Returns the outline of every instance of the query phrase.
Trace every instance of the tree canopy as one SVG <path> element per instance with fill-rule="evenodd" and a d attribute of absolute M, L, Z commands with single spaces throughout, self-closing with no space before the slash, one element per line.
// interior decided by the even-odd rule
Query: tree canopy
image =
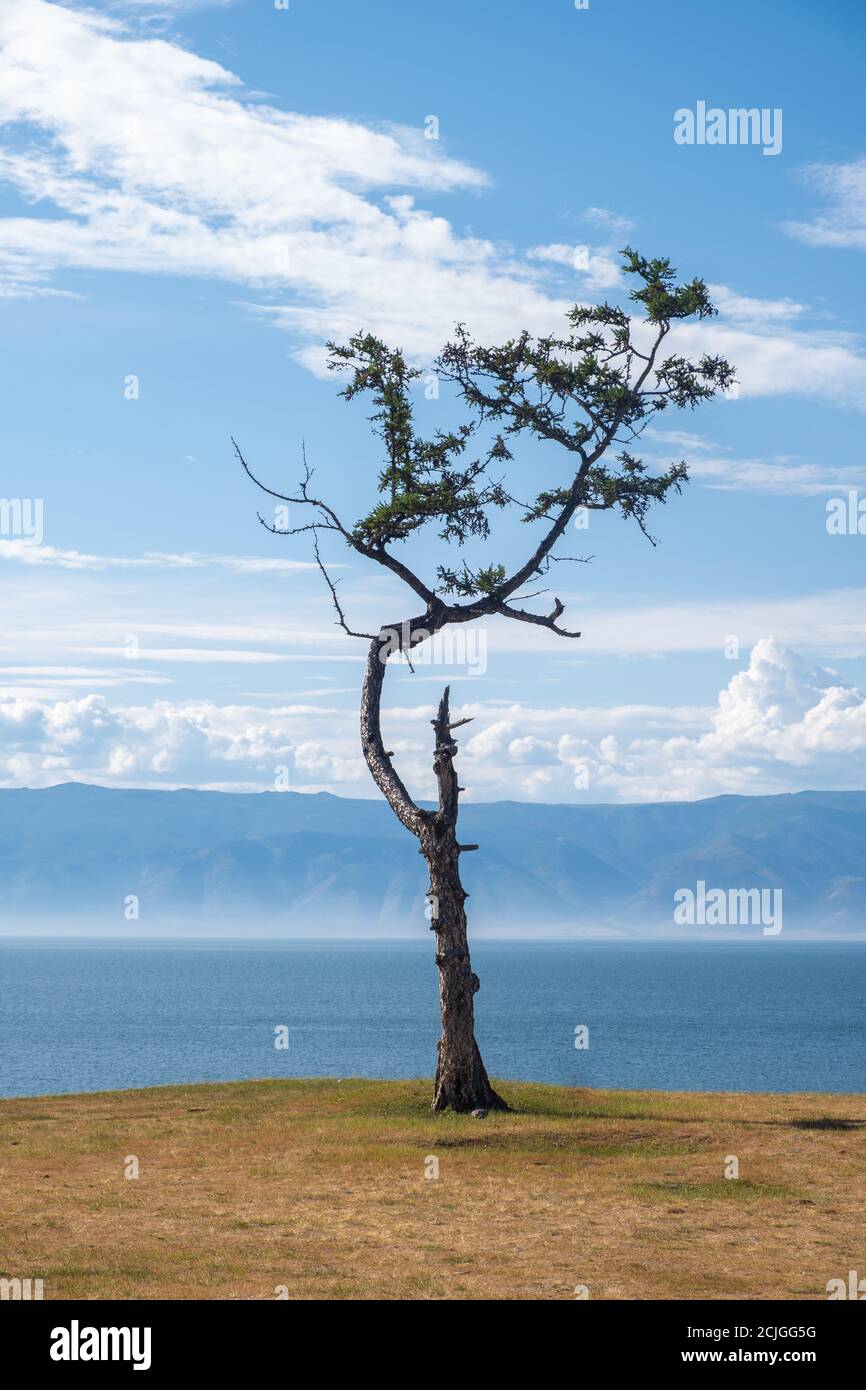
<path fill-rule="evenodd" d="M 564 335 L 535 337 L 525 331 L 497 347 L 479 345 L 461 324 L 434 364 L 439 378 L 452 383 L 468 418 L 425 439 L 416 428 L 412 392 L 423 371 L 371 333 L 358 332 L 344 344 L 328 343 L 328 367 L 348 377 L 340 394 L 348 401 L 365 394 L 375 407 L 369 421 L 385 447 L 376 500 L 365 515 L 346 525 L 329 504 L 314 495 L 309 467 L 296 496 L 275 492 L 258 481 L 235 444 L 240 461 L 264 492 L 310 508 L 315 518 L 282 534 L 313 533 L 316 557 L 331 590 L 340 623 L 350 633 L 334 584 L 321 562 L 318 532 L 336 532 L 353 551 L 393 572 L 424 602 L 425 613 L 408 624 L 408 645 L 420 634 L 492 614 L 543 625 L 566 636 L 577 636 L 557 624 L 564 607 L 557 598 L 548 614 L 527 611 L 513 601 L 527 582 L 549 571 L 554 550 L 578 509 L 621 512 L 651 539 L 646 520 L 652 505 L 681 490 L 689 475 L 683 460 L 654 473 L 637 453 L 644 429 L 666 408 L 692 409 L 731 387 L 735 370 L 723 357 L 705 354 L 695 361 L 662 349 L 674 324 L 716 314 L 703 279 L 679 283 L 668 258 L 647 259 L 629 246 L 621 253 L 637 316 L 611 303 L 572 306 Z M 397 553 L 422 527 L 433 526 L 444 545 L 463 548 L 471 541 L 490 541 L 496 512 L 516 507 L 527 524 L 544 524 L 525 561 L 510 570 L 495 554 L 471 565 L 466 558 L 437 564 L 435 579 L 426 580 Z M 565 451 L 561 481 L 521 501 L 512 493 L 509 470 L 520 435 L 557 444 Z"/>

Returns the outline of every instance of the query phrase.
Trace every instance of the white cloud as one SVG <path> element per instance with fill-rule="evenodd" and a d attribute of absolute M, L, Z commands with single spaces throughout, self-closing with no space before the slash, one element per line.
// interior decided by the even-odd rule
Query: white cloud
<path fill-rule="evenodd" d="M 688 461 L 691 477 L 709 487 L 729 491 L 751 491 L 779 495 L 827 497 L 831 491 L 840 492 L 863 485 L 866 480 L 866 468 L 859 466 L 806 463 L 792 456 L 780 455 L 770 459 L 756 459 L 699 457 Z"/>
<path fill-rule="evenodd" d="M 322 369 L 322 342 L 365 327 L 401 345 L 414 360 L 428 361 L 462 319 L 482 341 L 502 340 L 523 327 L 534 333 L 556 331 L 574 290 L 551 272 L 565 253 L 558 242 L 524 255 L 488 239 L 460 234 L 446 218 L 416 204 L 417 195 L 482 191 L 488 179 L 482 171 L 443 152 L 440 143 L 404 127 L 374 129 L 339 117 L 313 117 L 255 101 L 232 72 L 165 39 L 143 39 L 113 16 L 39 0 L 5 0 L 0 15 L 0 116 L 9 144 L 0 157 L 0 177 L 40 214 L 0 219 L 0 293 L 29 296 L 59 292 L 51 277 L 78 269 L 204 276 L 256 291 L 254 309 L 298 338 L 300 360 L 314 372 Z M 805 318 L 794 300 L 761 301 L 720 287 L 724 320 L 679 329 L 678 348 L 725 352 L 737 365 L 744 397 L 799 392 L 840 404 L 866 408 L 866 365 L 853 336 L 790 329 Z M 612 250 L 593 246 L 580 288 L 606 290 L 624 282 Z M 586 210 L 589 220 L 617 231 L 623 219 L 598 207 Z"/>
<path fill-rule="evenodd" d="M 866 768 L 866 698 L 829 668 L 813 669 L 775 639 L 757 641 L 748 662 L 721 691 L 716 706 L 534 707 L 487 701 L 459 705 L 454 712 L 475 718 L 477 731 L 461 740 L 459 768 L 470 799 L 524 798 L 557 801 L 670 801 L 723 793 L 764 793 L 816 787 L 862 787 Z M 358 748 L 356 709 L 324 704 L 288 703 L 266 709 L 248 705 L 217 705 L 208 700 L 158 701 L 148 706 L 116 707 L 100 694 L 58 700 L 18 693 L 0 697 L 0 785 L 39 785 L 75 778 L 112 785 L 221 786 L 246 790 L 272 787 L 277 766 L 287 766 L 292 787 L 366 797 L 376 795 Z M 430 737 L 431 703 L 387 709 L 384 718 L 386 737 L 403 778 L 419 798 L 433 794 Z"/>
<path fill-rule="evenodd" d="M 153 552 L 140 556 L 123 557 L 91 554 L 73 549 L 60 549 L 35 543 L 24 539 L 0 539 L 0 558 L 32 566 L 82 570 L 102 571 L 110 569 L 184 569 L 189 570 L 216 567 L 223 568 L 234 574 L 289 573 L 318 569 L 315 563 L 254 556 L 211 555 L 194 552 L 179 554 Z M 328 568 L 337 569 L 347 568 L 341 564 L 331 564 Z"/>
<path fill-rule="evenodd" d="M 732 450 L 685 431 L 647 428 L 643 437 L 650 448 L 645 457 L 656 463 L 670 462 L 670 450 L 687 463 L 691 479 L 717 490 L 758 492 L 779 495 L 827 497 L 863 486 L 866 481 L 866 466 L 835 462 L 814 463 L 789 455 L 778 455 L 771 458 L 744 458 L 734 455 Z M 664 452 L 655 452 L 658 445 L 663 446 Z"/>
<path fill-rule="evenodd" d="M 616 234 L 622 234 L 635 228 L 635 222 L 628 218 L 616 214 L 605 208 L 592 206 L 585 209 L 581 215 L 582 219 L 595 225 L 608 228 Z"/>
<path fill-rule="evenodd" d="M 578 244 L 574 245 L 551 243 L 530 248 L 526 253 L 529 260 L 565 266 L 582 276 L 579 287 L 581 293 L 614 288 L 621 288 L 623 284 L 622 262 L 610 246 L 592 247 Z"/>
<path fill-rule="evenodd" d="M 775 322 L 783 322 L 800 317 L 805 313 L 806 306 L 787 298 L 780 300 L 767 300 L 738 294 L 725 285 L 711 284 L 708 287 L 712 301 L 721 316 L 743 324 L 762 326 Z"/>
<path fill-rule="evenodd" d="M 738 396 L 743 399 L 794 394 L 819 398 L 836 405 L 866 410 L 866 358 L 860 353 L 858 335 L 824 327 L 807 327 L 808 307 L 790 299 L 762 299 L 741 294 L 723 285 L 715 284 L 710 287 L 719 317 L 673 325 L 666 348 L 695 359 L 705 353 L 722 355 L 735 366 Z M 637 330 L 648 343 L 646 327 Z"/>
<path fill-rule="evenodd" d="M 719 793 L 755 794 L 818 787 L 861 787 L 866 773 L 866 697 L 829 669 L 810 669 L 796 654 L 773 639 L 763 639 L 753 647 L 748 668 L 735 674 L 721 693 L 715 711 L 666 711 L 670 726 L 680 717 L 694 726 L 689 731 L 671 729 L 660 735 L 640 718 L 610 710 L 605 736 L 594 736 L 581 711 L 514 709 L 507 719 L 497 719 L 467 743 L 461 776 L 478 796 L 507 786 L 531 799 L 613 801 L 686 800 Z"/>
<path fill-rule="evenodd" d="M 465 646 L 455 648 L 452 666 L 418 665 L 414 677 L 398 666 L 388 675 L 390 697 L 429 682 L 474 678 L 471 694 L 508 690 L 508 680 L 525 680 L 527 660 L 543 659 L 545 677 L 568 682 L 575 668 L 598 656 L 616 662 L 702 652 L 721 658 L 731 635 L 745 652 L 770 630 L 786 645 L 817 653 L 824 662 L 866 656 L 866 589 L 840 588 L 785 597 L 770 593 L 654 603 L 616 602 L 593 588 L 589 572 L 587 589 L 560 594 L 582 638 L 568 643 L 542 628 L 497 618 L 466 633 Z M 155 586 L 119 586 L 87 593 L 88 610 L 82 613 L 82 594 L 76 583 L 44 587 L 27 578 L 11 597 L 0 648 L 15 665 L 106 663 L 114 676 L 162 673 L 178 679 L 195 678 L 198 662 L 203 680 L 213 679 L 211 651 L 259 651 L 281 659 L 286 668 L 301 666 L 321 674 L 340 667 L 339 682 L 346 685 L 365 658 L 366 643 L 347 638 L 334 622 L 327 595 L 311 591 L 294 617 L 287 618 L 279 601 L 268 602 L 247 622 L 238 621 L 228 604 L 220 621 L 220 599 L 209 582 L 190 595 L 191 608 L 178 614 L 179 597 L 174 588 L 167 595 Z M 815 528 L 828 546 L 849 547 L 853 556 L 863 538 L 826 536 L 824 503 L 815 499 Z M 360 626 L 376 615 L 366 601 L 356 606 Z M 139 660 L 125 659 L 133 637 L 138 641 Z M 729 538 L 732 554 L 740 543 L 734 531 Z M 486 675 L 478 657 L 486 654 Z"/>
<path fill-rule="evenodd" d="M 804 178 L 815 190 L 829 200 L 829 212 L 807 221 L 792 221 L 784 224 L 785 232 L 813 246 L 866 249 L 866 157 L 846 163 L 812 165 L 803 171 Z"/>
<path fill-rule="evenodd" d="M 288 661 L 293 659 L 290 655 L 251 649 L 201 648 L 143 648 L 130 655 L 130 659 L 139 659 L 154 663 L 177 663 L 209 665 L 214 663 L 237 664 L 265 664 Z M 117 657 L 117 648 L 90 647 L 81 649 L 87 654 Z"/>
<path fill-rule="evenodd" d="M 28 201 L 54 204 L 61 216 L 11 217 L 0 222 L 0 258 L 8 290 L 30 294 L 58 268 L 95 268 L 211 276 L 272 291 L 291 288 L 295 302 L 277 311 L 281 323 L 317 338 L 352 331 L 364 323 L 403 339 L 407 352 L 428 352 L 432 334 L 438 347 L 463 312 L 482 331 L 506 334 L 516 314 L 534 328 L 549 327 L 559 306 L 535 287 L 536 274 L 490 242 L 456 235 L 447 220 L 417 208 L 408 192 L 394 196 L 392 189 L 442 191 L 481 188 L 488 181 L 482 172 L 446 155 L 420 131 L 399 127 L 375 130 L 341 118 L 312 117 L 246 101 L 239 80 L 226 69 L 161 39 L 135 39 L 114 19 L 37 0 L 6 0 L 0 20 L 0 119 L 40 133 L 1 155 L 0 174 Z M 423 340 L 414 326 L 419 319 L 426 324 Z"/>
<path fill-rule="evenodd" d="M 764 329 L 742 327 L 721 317 L 698 324 L 681 324 L 671 331 L 669 342 L 676 350 L 695 358 L 705 352 L 723 355 L 735 365 L 741 398 L 797 394 L 820 398 L 836 405 L 866 410 L 866 359 L 859 353 L 854 335 L 823 330 L 772 331 L 765 321 Z"/>
<path fill-rule="evenodd" d="M 496 618 L 486 628 L 487 671 L 494 677 L 500 673 L 499 658 L 542 653 L 554 663 L 549 669 L 567 669 L 597 655 L 626 659 L 701 652 L 723 654 L 728 638 L 734 635 L 745 652 L 771 629 L 785 645 L 819 651 L 826 660 L 866 655 L 866 590 L 862 588 L 837 589 L 786 597 L 770 595 L 728 597 L 713 601 L 612 604 L 589 588 L 584 592 L 559 592 L 566 607 L 565 622 L 570 614 L 582 637 L 570 643 L 543 628 Z M 824 502 L 815 502 L 815 531 L 826 539 Z M 740 536 L 733 531 L 727 538 L 719 531 L 718 544 L 730 543 L 731 555 L 736 554 Z M 827 543 L 857 547 L 860 538 L 843 536 Z"/>
<path fill-rule="evenodd" d="M 238 2 L 235 0 L 108 0 L 109 8 L 121 10 L 156 10 L 168 13 L 175 11 L 214 7 L 226 7 Z"/>
<path fill-rule="evenodd" d="M 0 731 L 4 752 L 0 762 L 0 779 L 9 784 L 43 785 L 75 778 L 111 784 L 212 785 L 214 778 L 227 785 L 273 787 L 277 766 L 289 766 L 292 785 L 358 784 L 366 773 L 359 751 L 347 742 L 344 752 L 334 748 L 330 726 L 343 712 L 306 705 L 286 706 L 269 710 L 198 702 L 177 704 L 161 701 L 149 707 L 114 708 L 103 695 L 94 695 L 52 702 L 17 696 L 0 701 Z M 325 731 L 318 737 L 311 737 L 311 725 L 321 725 L 327 719 Z"/>

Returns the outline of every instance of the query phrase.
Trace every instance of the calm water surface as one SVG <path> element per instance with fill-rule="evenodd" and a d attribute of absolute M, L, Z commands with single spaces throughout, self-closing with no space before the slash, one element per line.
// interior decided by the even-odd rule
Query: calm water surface
<path fill-rule="evenodd" d="M 173 1083 L 278 1076 L 347 1075 L 394 1078 L 432 1074 L 439 1012 L 430 942 L 71 941 L 0 939 L 0 1093 L 7 1096 L 111 1089 Z M 483 984 L 477 1002 L 479 1040 L 491 1075 L 562 1084 L 692 1090 L 860 1092 L 866 1090 L 866 943 L 799 943 L 763 938 L 754 943 L 477 942 L 472 959 Z M 575 1026 L 589 1026 L 589 1050 L 574 1047 Z M 274 1028 L 289 1027 L 289 1049 L 274 1048 Z"/>

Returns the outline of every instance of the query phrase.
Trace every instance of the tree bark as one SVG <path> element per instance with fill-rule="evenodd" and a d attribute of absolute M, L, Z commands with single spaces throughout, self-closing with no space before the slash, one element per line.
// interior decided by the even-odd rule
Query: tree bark
<path fill-rule="evenodd" d="M 459 1113 L 478 1109 L 508 1109 L 507 1103 L 492 1089 L 475 1037 L 474 1028 L 474 996 L 479 988 L 479 980 L 471 968 L 464 901 L 467 895 L 462 887 L 459 871 L 459 847 L 450 829 L 434 843 L 433 836 L 423 838 L 422 847 L 430 872 L 430 896 L 431 928 L 436 935 L 436 962 L 439 972 L 441 1026 L 432 1108 L 440 1112 L 450 1107 Z"/>
<path fill-rule="evenodd" d="M 472 972 L 468 944 L 465 902 L 468 895 L 463 888 L 459 870 L 459 855 L 478 846 L 462 846 L 457 842 L 456 827 L 460 789 L 452 760 L 458 748 L 452 737 L 449 709 L 449 688 L 445 689 L 434 725 L 436 739 L 433 765 L 439 789 L 439 812 L 425 826 L 419 839 L 430 873 L 429 907 L 432 931 L 436 934 L 442 1033 L 439 1043 L 432 1109 L 441 1112 L 449 1107 L 461 1113 L 481 1109 L 509 1109 L 505 1101 L 492 1089 L 474 1034 L 474 996 L 480 987 L 478 977 Z"/>
<path fill-rule="evenodd" d="M 478 977 L 472 972 L 468 946 L 464 891 L 459 872 L 459 854 L 478 847 L 458 844 L 456 830 L 460 789 L 453 761 L 457 748 L 451 730 L 466 721 L 450 722 L 449 704 L 450 690 L 446 688 L 433 724 L 435 732 L 434 768 L 439 792 L 439 811 L 422 810 L 412 799 L 392 765 L 382 739 L 380 711 L 385 665 L 395 629 L 386 629 L 370 644 L 361 707 L 361 743 L 370 772 L 400 821 L 417 837 L 430 874 L 428 913 L 437 944 L 436 961 L 439 972 L 441 1027 L 432 1109 L 442 1111 L 449 1107 L 459 1112 L 510 1108 L 491 1086 L 474 1034 L 474 995 L 479 987 Z M 408 646 L 420 639 L 420 618 L 405 626 Z"/>

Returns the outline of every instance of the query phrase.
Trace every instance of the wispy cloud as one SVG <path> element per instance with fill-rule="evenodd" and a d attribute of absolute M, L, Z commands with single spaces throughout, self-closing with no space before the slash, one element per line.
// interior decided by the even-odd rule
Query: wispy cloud
<path fill-rule="evenodd" d="M 784 224 L 784 229 L 788 234 L 813 246 L 866 249 L 866 157 L 851 162 L 832 164 L 815 164 L 806 168 L 802 175 L 806 183 L 829 202 L 829 211 L 806 221 L 790 221 Z"/>
<path fill-rule="evenodd" d="M 91 554 L 73 549 L 63 549 L 37 544 L 24 539 L 1 539 L 0 544 L 0 559 L 31 566 L 80 570 L 103 571 L 113 569 L 132 569 L 191 570 L 218 567 L 235 574 L 276 574 L 316 570 L 316 563 L 275 558 L 248 556 L 215 555 L 193 552 L 177 554 L 153 552 L 138 556 L 116 556 Z M 341 564 L 331 564 L 329 568 L 338 569 L 347 567 Z"/>
<path fill-rule="evenodd" d="M 766 327 L 773 324 L 786 323 L 806 314 L 806 306 L 788 298 L 780 300 L 769 300 L 738 294 L 725 285 L 709 284 L 709 289 L 712 300 L 720 315 L 737 323 L 751 326 Z"/>
<path fill-rule="evenodd" d="M 214 663 L 231 664 L 265 664 L 289 661 L 293 658 L 285 653 L 246 649 L 212 648 L 169 648 L 130 648 L 130 656 L 151 663 L 177 663 L 209 665 Z M 79 649 L 88 654 L 115 657 L 119 655 L 117 647 L 86 647 Z"/>
<path fill-rule="evenodd" d="M 0 219 L 0 278 L 7 294 L 75 293 L 55 277 L 79 270 L 204 276 L 244 288 L 250 307 L 296 337 L 298 358 L 314 372 L 322 369 L 322 343 L 365 327 L 400 345 L 415 360 L 429 360 L 461 320 L 483 341 L 503 340 L 521 328 L 544 333 L 559 330 L 567 304 L 584 294 L 623 283 L 612 246 L 591 246 L 584 270 L 567 265 L 573 248 L 541 242 L 527 253 L 483 237 L 461 234 L 445 217 L 418 204 L 419 197 L 484 191 L 488 175 L 417 130 L 396 126 L 375 128 L 339 117 L 313 117 L 252 100 L 237 75 L 165 38 L 142 38 L 117 15 L 38 0 L 5 0 L 0 17 L 0 116 L 8 143 L 0 158 L 0 177 L 40 213 Z M 682 329 L 675 341 L 684 350 L 722 352 L 737 364 L 743 397 L 797 393 L 866 409 L 866 362 L 854 337 L 804 328 L 806 314 L 794 300 L 764 300 L 721 289 L 722 320 Z M 858 165 L 832 185 L 845 191 L 849 236 L 857 230 Z M 620 236 L 628 220 L 602 207 L 586 208 L 587 220 Z"/>
<path fill-rule="evenodd" d="M 778 495 L 827 497 L 866 485 L 866 466 L 834 462 L 816 463 L 788 455 L 778 455 L 771 458 L 746 458 L 690 432 L 649 428 L 643 437 L 649 447 L 646 456 L 659 463 L 669 461 L 671 449 L 687 463 L 692 480 L 718 490 L 753 492 Z M 660 444 L 667 452 L 656 452 Z"/>
<path fill-rule="evenodd" d="M 636 224 L 633 220 L 615 213 L 603 207 L 589 206 L 581 214 L 581 219 L 587 221 L 594 225 L 606 228 L 618 235 L 626 233 L 634 229 Z"/>
<path fill-rule="evenodd" d="M 533 273 L 491 242 L 457 235 L 447 221 L 415 206 L 412 193 L 481 189 L 488 181 L 484 172 L 446 154 L 420 130 L 396 126 L 376 129 L 349 120 L 306 116 L 247 101 L 236 75 L 164 39 L 141 40 L 105 16 L 35 0 L 6 0 L 0 20 L 0 120 L 29 125 L 28 137 L 2 155 L 0 174 L 27 201 L 53 204 L 61 215 L 8 218 L 0 222 L 0 255 L 8 291 L 30 292 L 59 269 L 92 268 L 212 276 L 277 294 L 291 288 L 295 298 L 281 320 L 303 335 L 350 331 L 375 316 L 412 351 L 427 351 L 428 339 L 411 338 L 417 319 L 444 339 L 462 309 L 479 325 L 504 334 L 514 311 L 536 328 L 549 325 L 553 304 L 535 285 Z M 63 78 L 71 65 L 77 74 L 74 90 Z M 505 293 L 510 308 L 496 308 Z"/>

